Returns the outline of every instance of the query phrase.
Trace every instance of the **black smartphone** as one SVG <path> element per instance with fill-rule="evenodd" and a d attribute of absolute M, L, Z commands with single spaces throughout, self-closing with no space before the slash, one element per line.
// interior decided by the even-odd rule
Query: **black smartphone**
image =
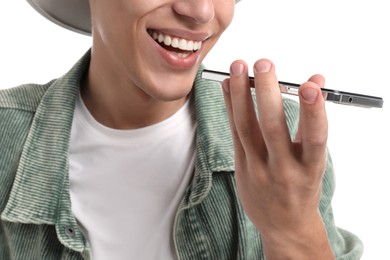
<path fill-rule="evenodd" d="M 324 88 L 321 88 L 325 101 L 330 101 L 338 104 L 351 105 L 369 108 L 375 107 L 378 108 L 383 108 L 383 99 L 380 97 L 366 95 L 336 90 Z M 201 73 L 201 78 L 204 79 L 214 81 L 221 82 L 225 79 L 230 77 L 229 73 L 211 70 L 205 69 Z M 294 95 L 298 95 L 298 91 L 300 84 L 293 83 L 281 81 L 279 81 L 279 86 L 282 93 Z M 254 77 L 249 77 L 251 87 L 254 87 Z"/>

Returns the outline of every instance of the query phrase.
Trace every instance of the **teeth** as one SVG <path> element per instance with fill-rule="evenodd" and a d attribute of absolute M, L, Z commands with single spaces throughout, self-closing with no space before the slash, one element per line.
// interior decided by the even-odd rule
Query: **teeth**
<path fill-rule="evenodd" d="M 153 39 L 167 46 L 171 46 L 171 47 L 186 51 L 195 51 L 201 48 L 202 42 L 200 41 L 186 40 L 186 39 L 174 37 L 157 32 L 153 32 L 152 35 Z"/>
<path fill-rule="evenodd" d="M 189 53 L 175 53 L 178 57 L 183 58 L 185 58 L 189 56 Z"/>
<path fill-rule="evenodd" d="M 175 48 L 178 48 L 179 46 L 179 42 L 178 38 L 173 38 L 172 41 L 171 46 Z"/>
<path fill-rule="evenodd" d="M 164 44 L 168 46 L 170 46 L 172 42 L 172 38 L 170 36 L 166 36 L 164 39 Z"/>

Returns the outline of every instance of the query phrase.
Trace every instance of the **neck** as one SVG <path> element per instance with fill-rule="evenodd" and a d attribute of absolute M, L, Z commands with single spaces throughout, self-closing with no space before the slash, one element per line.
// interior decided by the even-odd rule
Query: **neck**
<path fill-rule="evenodd" d="M 131 80 L 123 76 L 124 72 L 113 70 L 111 68 L 116 66 L 110 66 L 100 61 L 92 55 L 91 61 L 88 73 L 82 82 L 81 93 L 82 98 L 86 106 L 95 119 L 100 123 L 108 127 L 116 129 L 135 129 L 140 128 L 158 123 L 168 118 L 180 109 L 187 100 L 187 96 L 176 100 L 170 101 L 159 100 L 147 94 L 140 88 L 135 85 Z"/>

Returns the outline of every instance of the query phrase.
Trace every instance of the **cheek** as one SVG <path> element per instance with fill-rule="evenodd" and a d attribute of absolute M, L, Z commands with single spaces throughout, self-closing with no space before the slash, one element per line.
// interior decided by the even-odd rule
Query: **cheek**
<path fill-rule="evenodd" d="M 235 7 L 235 1 L 233 0 L 227 0 L 229 1 L 223 0 L 217 0 L 215 4 L 216 13 L 216 17 L 219 23 L 221 28 L 223 31 L 229 26 L 232 21 L 234 13 Z"/>
<path fill-rule="evenodd" d="M 94 26 L 93 27 L 105 43 L 110 39 L 120 38 L 126 34 L 127 27 L 130 23 L 130 17 L 135 17 L 131 13 L 131 9 L 128 2 L 121 0 L 111 1 L 113 0 L 101 0 L 94 2 L 94 6 L 91 6 L 91 9 Z"/>
<path fill-rule="evenodd" d="M 121 12 L 117 12 L 117 16 L 106 16 L 98 21 L 95 25 L 94 35 L 95 47 L 98 47 L 107 52 L 111 55 L 114 60 L 119 60 L 123 62 L 127 62 L 134 54 L 133 51 L 136 47 L 135 45 L 137 37 L 136 32 L 133 27 L 128 25 L 134 24 L 128 18 L 118 15 Z M 121 64 L 122 67 L 124 64 Z"/>

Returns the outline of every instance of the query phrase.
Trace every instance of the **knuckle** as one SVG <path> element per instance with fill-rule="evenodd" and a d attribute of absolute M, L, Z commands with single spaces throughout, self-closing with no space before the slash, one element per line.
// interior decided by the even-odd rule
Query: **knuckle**
<path fill-rule="evenodd" d="M 306 141 L 308 145 L 312 147 L 313 148 L 324 148 L 326 146 L 327 142 L 327 138 L 325 136 L 319 135 L 315 135 L 308 137 Z"/>
<path fill-rule="evenodd" d="M 282 135 L 284 135 L 284 125 L 281 121 L 275 120 L 269 120 L 271 121 L 267 121 L 263 126 L 263 131 L 267 133 L 267 136 L 269 136 L 269 138 L 276 139 L 280 137 Z"/>
<path fill-rule="evenodd" d="M 258 129 L 257 121 L 250 121 L 252 120 L 244 121 L 240 121 L 236 126 L 238 134 L 240 137 L 241 138 L 250 138 L 255 135 Z"/>
<path fill-rule="evenodd" d="M 251 137 L 253 134 L 253 132 L 251 128 L 249 127 L 245 127 L 241 126 L 243 127 L 238 127 L 237 132 L 238 135 L 240 139 L 247 139 L 251 138 Z"/>
<path fill-rule="evenodd" d="M 232 129 L 231 127 L 232 136 L 235 141 L 239 141 L 240 139 L 238 131 L 234 126 Z"/>
<path fill-rule="evenodd" d="M 248 128 L 244 128 L 239 130 L 239 134 L 240 138 L 241 138 L 245 139 L 250 137 L 251 136 L 251 132 Z"/>

